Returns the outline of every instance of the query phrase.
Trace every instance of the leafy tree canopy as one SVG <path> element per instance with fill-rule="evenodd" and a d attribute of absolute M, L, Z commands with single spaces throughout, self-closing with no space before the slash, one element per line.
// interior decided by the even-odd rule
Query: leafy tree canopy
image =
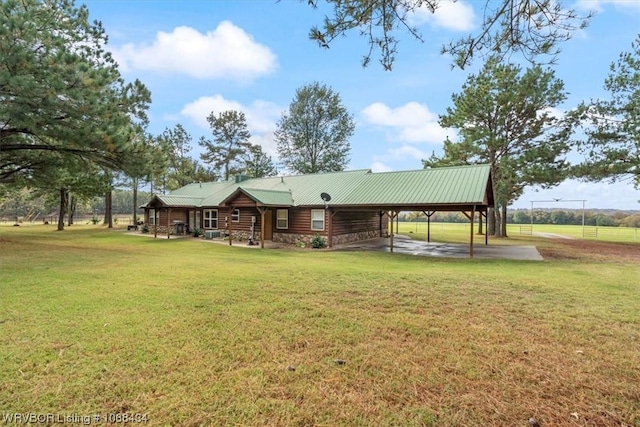
<path fill-rule="evenodd" d="M 278 171 L 271 157 L 266 154 L 260 145 L 255 144 L 251 144 L 249 148 L 248 153 L 245 158 L 245 173 L 254 178 L 259 178 L 277 175 Z"/>
<path fill-rule="evenodd" d="M 587 139 L 579 143 L 579 150 L 585 157 L 585 161 L 574 169 L 574 175 L 590 180 L 608 179 L 612 181 L 629 179 L 635 184 L 636 188 L 640 188 L 640 34 L 633 43 L 631 52 L 621 52 L 618 61 L 610 65 L 610 73 L 605 82 L 604 87 L 610 94 L 609 99 L 597 100 L 582 104 L 572 113 L 572 117 L 583 125 Z"/>
<path fill-rule="evenodd" d="M 512 52 L 520 52 L 529 60 L 539 55 L 550 56 L 552 62 L 559 52 L 558 43 L 569 39 L 573 31 L 583 28 L 589 23 L 593 13 L 580 14 L 576 9 L 567 9 L 561 0 L 484 0 L 482 24 L 476 33 L 442 46 L 441 52 L 450 54 L 459 68 L 469 65 L 475 55 L 494 54 L 506 55 Z M 384 69 L 390 70 L 395 60 L 399 40 L 397 31 L 405 31 L 419 41 L 424 41 L 423 36 L 412 23 L 411 16 L 420 9 L 434 14 L 444 1 L 438 0 L 325 0 L 333 9 L 333 13 L 325 17 L 321 27 L 313 26 L 308 36 L 322 47 L 328 48 L 334 40 L 352 30 L 356 30 L 368 40 L 369 48 L 362 61 L 364 67 L 369 63 L 374 52 L 379 50 L 379 60 Z M 314 9 L 323 1 L 319 0 L 306 0 Z"/>
<path fill-rule="evenodd" d="M 284 113 L 277 125 L 275 133 L 275 139 L 279 156 L 282 163 L 290 171 L 303 174 L 344 170 L 349 160 L 350 147 L 349 138 L 354 134 L 355 126 L 353 119 L 341 102 L 339 94 L 335 92 L 329 87 L 316 82 L 297 89 L 294 99 L 290 105 L 288 113 Z"/>
<path fill-rule="evenodd" d="M 211 128 L 213 136 L 213 140 L 209 140 L 203 137 L 199 140 L 199 144 L 207 150 L 201 155 L 201 159 L 208 164 L 212 164 L 215 170 L 222 170 L 224 179 L 227 180 L 233 175 L 242 172 L 242 157 L 248 153 L 250 145 L 249 140 L 251 136 L 247 126 L 245 114 L 242 112 L 233 110 L 229 110 L 218 114 L 211 112 L 207 118 Z"/>
<path fill-rule="evenodd" d="M 551 111 L 566 99 L 563 82 L 555 77 L 553 71 L 534 66 L 523 73 L 519 66 L 502 62 L 496 58 L 491 58 L 477 75 L 471 75 L 463 86 L 461 93 L 452 96 L 454 106 L 447 108 L 446 114 L 440 117 L 440 125 L 457 129 L 460 135 L 460 142 L 445 141 L 443 157 L 433 156 L 424 162 L 424 167 L 479 163 L 486 163 L 491 165 L 497 204 L 505 211 L 509 203 L 521 195 L 525 186 L 534 184 L 546 187 L 556 185 L 566 177 L 568 166 L 564 156 L 570 149 L 571 125 L 562 117 L 556 117 Z M 506 235 L 506 223 L 502 223 L 502 235 Z"/>
<path fill-rule="evenodd" d="M 107 168 L 121 168 L 131 153 L 130 142 L 137 131 L 135 127 L 146 124 L 146 111 L 151 95 L 142 82 L 125 83 L 111 55 L 103 50 L 108 40 L 99 22 L 89 23 L 87 6 L 75 7 L 72 0 L 8 0 L 0 3 L 0 182 L 14 182 L 18 175 L 31 175 L 46 167 L 54 153 L 81 158 Z"/>

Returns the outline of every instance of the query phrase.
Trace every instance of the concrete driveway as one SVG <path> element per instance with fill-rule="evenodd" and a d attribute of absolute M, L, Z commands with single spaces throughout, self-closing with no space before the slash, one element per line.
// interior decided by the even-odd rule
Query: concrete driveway
<path fill-rule="evenodd" d="M 394 238 L 394 253 L 400 253 L 421 256 L 427 256 L 449 258 L 469 258 L 469 244 L 441 243 L 414 240 L 406 236 L 396 235 Z M 483 259 L 504 259 L 519 260 L 542 261 L 543 259 L 535 246 L 524 246 L 484 245 L 484 242 L 476 242 L 474 245 L 474 258 Z M 348 251 L 359 250 L 368 250 L 389 252 L 390 239 L 386 238 L 379 238 L 366 241 L 342 245 L 335 247 L 335 250 L 344 250 Z"/>

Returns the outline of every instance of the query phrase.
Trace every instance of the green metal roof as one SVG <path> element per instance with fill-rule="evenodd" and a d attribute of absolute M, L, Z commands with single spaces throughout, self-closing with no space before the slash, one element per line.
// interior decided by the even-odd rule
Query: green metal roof
<path fill-rule="evenodd" d="M 484 204 L 490 183 L 490 165 L 470 165 L 395 172 L 373 173 L 369 170 L 359 170 L 339 172 L 250 179 L 237 183 L 233 181 L 189 184 L 169 194 L 157 197 L 167 206 L 185 206 L 187 203 L 195 207 L 217 207 L 240 190 L 259 203 L 269 206 L 322 206 L 321 193 L 328 193 L 331 197 L 330 206 L 396 206 L 478 204 Z M 489 203 L 494 202 L 491 194 Z"/>
<path fill-rule="evenodd" d="M 482 204 L 485 199 L 490 169 L 489 165 L 476 165 L 472 166 L 448 167 L 419 170 L 378 173 L 373 173 L 364 181 L 357 186 L 347 197 L 336 200 L 332 200 L 332 204 L 353 205 L 412 205 L 435 204 Z"/>
<path fill-rule="evenodd" d="M 156 195 L 155 197 L 162 202 L 165 206 L 201 206 L 203 199 L 202 197 L 188 196 L 182 195 L 171 194 L 167 195 Z"/>
<path fill-rule="evenodd" d="M 293 206 L 293 199 L 290 191 L 270 190 L 257 189 L 241 187 L 239 189 L 257 202 L 267 206 Z"/>

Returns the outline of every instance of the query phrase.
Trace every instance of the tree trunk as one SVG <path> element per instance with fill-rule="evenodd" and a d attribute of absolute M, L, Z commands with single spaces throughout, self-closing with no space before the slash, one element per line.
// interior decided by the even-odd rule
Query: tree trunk
<path fill-rule="evenodd" d="M 501 227 L 502 221 L 501 215 L 501 211 L 498 207 L 498 209 L 494 209 L 495 221 L 495 226 L 494 224 L 495 229 L 494 236 L 497 237 L 503 237 L 502 232 L 502 225 Z"/>
<path fill-rule="evenodd" d="M 105 215 L 103 225 L 108 225 L 108 228 L 113 228 L 112 205 L 112 192 L 110 188 L 105 195 Z"/>
<path fill-rule="evenodd" d="M 76 197 L 72 194 L 70 194 L 68 198 L 68 221 L 67 225 L 70 226 L 74 224 L 74 217 L 77 206 L 77 201 Z"/>
<path fill-rule="evenodd" d="M 60 190 L 60 201 L 58 221 L 58 226 L 57 231 L 64 231 L 64 218 L 68 205 L 68 191 L 62 187 Z"/>
<path fill-rule="evenodd" d="M 491 236 L 495 236 L 496 234 L 496 219 L 495 210 L 494 208 L 490 208 L 488 209 L 487 222 L 487 233 Z"/>
<path fill-rule="evenodd" d="M 133 178 L 133 225 L 138 225 L 138 220 L 137 213 L 138 205 L 137 207 L 138 201 L 138 180 L 137 178 Z"/>
<path fill-rule="evenodd" d="M 480 212 L 478 212 L 478 229 L 477 233 L 478 235 L 482 235 L 483 233 L 483 226 L 482 213 Z"/>

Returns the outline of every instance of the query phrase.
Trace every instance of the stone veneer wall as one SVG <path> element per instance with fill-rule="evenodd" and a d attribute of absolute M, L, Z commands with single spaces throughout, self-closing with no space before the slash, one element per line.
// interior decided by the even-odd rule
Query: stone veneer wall
<path fill-rule="evenodd" d="M 233 230 L 232 232 L 234 240 L 241 241 L 248 241 L 251 236 L 251 232 L 249 231 L 237 230 L 239 231 Z M 157 234 L 165 236 L 167 235 L 167 226 L 157 226 Z M 254 234 L 255 241 L 260 241 L 260 232 L 256 231 Z M 154 234 L 154 226 L 148 226 L 149 230 L 148 234 Z M 220 231 L 223 235 L 228 231 L 221 229 L 217 231 Z M 201 236 L 204 236 L 205 229 L 201 229 Z M 175 234 L 172 226 L 171 235 Z M 193 231 L 185 234 L 186 235 L 192 235 Z M 141 230 L 142 226 L 138 229 Z"/>
<path fill-rule="evenodd" d="M 343 244 L 380 237 L 380 233 L 379 230 L 370 230 L 370 231 L 342 234 L 333 236 L 333 245 Z M 310 245 L 315 234 L 310 235 L 306 235 L 286 233 L 277 233 L 273 232 L 273 241 L 283 243 L 296 244 L 300 242 Z M 322 236 L 326 240 L 328 236 Z"/>
<path fill-rule="evenodd" d="M 232 234 L 234 242 L 235 241 L 248 241 L 251 236 L 251 232 L 250 231 L 246 231 L 240 230 L 238 231 L 232 230 Z M 254 232 L 254 241 L 260 241 L 260 235 L 261 235 L 259 231 Z"/>

